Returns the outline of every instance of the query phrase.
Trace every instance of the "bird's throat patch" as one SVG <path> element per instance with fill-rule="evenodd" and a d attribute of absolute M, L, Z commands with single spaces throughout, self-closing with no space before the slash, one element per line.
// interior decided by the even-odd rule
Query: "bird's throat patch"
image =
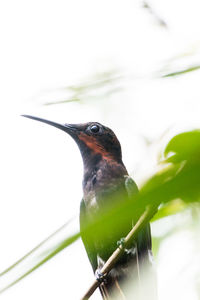
<path fill-rule="evenodd" d="M 112 159 L 111 155 L 107 152 L 94 136 L 89 136 L 84 133 L 81 132 L 79 135 L 79 139 L 85 143 L 85 144 L 90 150 L 96 154 L 100 154 L 104 159 Z"/>

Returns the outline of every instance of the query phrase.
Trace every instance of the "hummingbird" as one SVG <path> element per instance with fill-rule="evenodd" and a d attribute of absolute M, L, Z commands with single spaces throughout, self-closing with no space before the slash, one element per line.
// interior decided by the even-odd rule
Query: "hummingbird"
<path fill-rule="evenodd" d="M 138 188 L 133 179 L 129 176 L 126 168 L 122 160 L 122 154 L 120 142 L 113 131 L 109 128 L 97 122 L 92 122 L 77 124 L 61 124 L 38 117 L 26 115 L 21 116 L 45 123 L 55 127 L 65 132 L 71 136 L 78 146 L 82 157 L 84 169 L 83 180 L 82 184 L 83 188 L 83 196 L 80 206 L 80 227 L 81 237 L 94 273 L 100 284 L 99 287 L 102 297 L 106 300 L 123 299 L 144 299 L 148 292 L 148 299 L 156 299 L 155 292 L 155 287 L 145 288 L 145 271 L 142 269 L 145 264 L 149 269 L 152 266 L 151 237 L 150 225 L 148 224 L 141 230 L 137 237 L 127 249 L 125 248 L 123 254 L 110 272 L 106 276 L 101 274 L 101 269 L 106 261 L 119 245 L 123 245 L 123 238 L 127 235 L 134 225 L 135 219 L 126 219 L 126 215 L 121 215 L 114 224 L 114 226 L 105 224 L 97 230 L 89 234 L 84 230 L 90 222 L 96 219 L 107 210 L 131 199 L 138 194 Z M 137 296 L 133 296 L 127 290 L 127 282 L 134 284 Z"/>

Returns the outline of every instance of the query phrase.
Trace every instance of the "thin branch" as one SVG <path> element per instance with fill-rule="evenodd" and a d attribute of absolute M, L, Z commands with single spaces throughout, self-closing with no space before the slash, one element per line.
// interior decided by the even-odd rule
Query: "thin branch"
<path fill-rule="evenodd" d="M 124 247 L 127 247 L 134 239 L 143 226 L 152 218 L 155 213 L 157 209 L 157 206 L 156 208 L 151 206 L 152 207 L 149 206 L 141 216 L 130 232 L 129 232 L 124 241 L 123 246 L 121 245 L 116 249 L 106 262 L 102 268 L 100 272 L 104 275 L 107 275 L 114 266 L 117 261 L 118 261 L 120 257 L 124 252 Z M 81 299 L 82 300 L 88 300 L 89 298 L 94 292 L 100 284 L 96 279 L 95 279 L 88 290 L 87 291 Z"/>

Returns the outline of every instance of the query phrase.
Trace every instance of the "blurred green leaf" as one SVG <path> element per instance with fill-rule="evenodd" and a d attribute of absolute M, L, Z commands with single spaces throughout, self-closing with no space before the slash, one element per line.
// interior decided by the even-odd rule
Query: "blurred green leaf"
<path fill-rule="evenodd" d="M 187 160 L 190 162 L 195 161 L 199 161 L 200 153 L 200 130 L 193 130 L 195 131 L 186 132 L 179 134 L 172 138 L 166 147 L 164 153 L 164 155 L 168 162 L 171 162 L 176 163 L 182 161 Z"/>
<path fill-rule="evenodd" d="M 165 203 L 171 200 L 179 198 L 187 202 L 192 202 L 199 201 L 200 193 L 200 133 L 199 129 L 194 131 L 186 132 L 179 134 L 172 138 L 166 147 L 164 153 L 166 160 L 165 162 L 170 163 L 163 166 L 163 169 L 146 182 L 141 190 L 141 194 L 148 195 L 150 201 L 156 201 L 160 197 L 162 197 L 162 202 Z M 155 200 L 151 200 L 151 194 L 154 194 Z"/>
<path fill-rule="evenodd" d="M 200 69 L 200 65 L 195 65 L 197 66 L 193 66 L 182 70 L 169 73 L 162 76 L 164 78 L 168 77 L 172 77 L 186 74 L 187 73 L 195 71 Z"/>
<path fill-rule="evenodd" d="M 52 234 L 37 246 L 11 266 L 2 272 L 0 274 L 0 293 L 1 293 L 21 280 L 38 268 L 68 246 L 74 242 L 80 237 L 80 233 L 70 234 L 66 232 L 69 231 L 69 225 L 71 225 L 71 221 L 69 221 L 60 228 L 54 233 Z"/>
<path fill-rule="evenodd" d="M 34 263 L 32 267 L 29 266 L 28 270 L 22 274 L 22 275 L 17 278 L 0 290 L 0 293 L 4 292 L 4 291 L 18 282 L 24 278 L 42 265 L 53 257 L 61 251 L 70 245 L 77 240 L 80 236 L 80 234 L 78 233 L 76 234 L 75 234 L 66 239 L 61 243 L 52 248 L 47 251 L 44 251 L 47 253 L 44 255 L 38 256 Z M 4 273 L 4 274 L 8 272 L 6 271 L 2 272 Z M 10 269 L 14 267 L 9 268 Z M 1 273 L 0 275 L 1 277 Z"/>
<path fill-rule="evenodd" d="M 175 214 L 185 209 L 187 206 L 183 201 L 179 199 L 177 199 L 170 201 L 171 202 L 165 204 L 160 207 L 158 211 L 151 220 L 151 222 L 153 222 L 165 217 Z"/>
<path fill-rule="evenodd" d="M 69 94 L 69 96 L 65 97 L 65 99 L 48 102 L 45 103 L 45 105 L 50 105 L 61 104 L 71 102 L 76 102 L 85 103 L 83 102 L 88 101 L 101 100 L 107 98 L 113 94 L 120 92 L 122 89 L 122 87 L 120 83 L 122 81 L 123 77 L 123 76 L 118 74 L 120 73 L 116 70 L 108 70 L 110 71 L 100 72 L 96 74 L 95 74 L 90 78 L 84 82 L 80 84 L 68 86 L 61 89 L 59 90 L 62 90 Z"/>
<path fill-rule="evenodd" d="M 155 257 L 157 256 L 160 248 L 161 242 L 162 244 L 163 238 L 161 237 L 153 237 L 152 240 L 152 251 Z"/>

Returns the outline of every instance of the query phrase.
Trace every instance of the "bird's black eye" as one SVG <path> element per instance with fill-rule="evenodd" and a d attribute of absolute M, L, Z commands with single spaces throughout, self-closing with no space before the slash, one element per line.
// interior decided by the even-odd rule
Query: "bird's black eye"
<path fill-rule="evenodd" d="M 94 124 L 93 126 L 92 124 L 90 128 L 91 132 L 95 133 L 99 132 L 100 128 L 98 125 Z"/>

